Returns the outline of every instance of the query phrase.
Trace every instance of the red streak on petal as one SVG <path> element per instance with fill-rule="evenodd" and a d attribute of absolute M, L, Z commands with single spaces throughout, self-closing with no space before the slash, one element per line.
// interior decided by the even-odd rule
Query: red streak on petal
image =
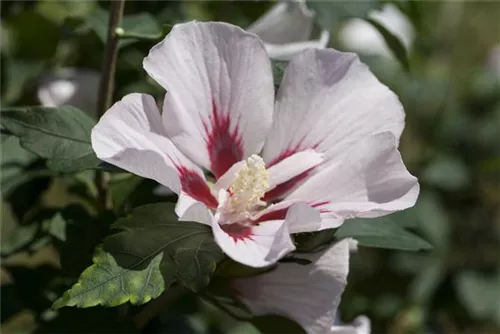
<path fill-rule="evenodd" d="M 187 168 L 183 166 L 176 166 L 177 170 L 179 174 L 181 186 L 183 191 L 194 199 L 199 201 L 203 203 L 208 207 L 213 209 L 217 208 L 218 204 L 217 200 L 212 194 L 206 182 L 194 171 Z"/>
<path fill-rule="evenodd" d="M 284 208 L 269 212 L 264 214 L 256 220 L 252 222 L 255 224 L 262 222 L 274 220 L 281 220 L 286 218 L 287 212 L 289 208 L 287 207 L 288 208 Z"/>
<path fill-rule="evenodd" d="M 310 207 L 317 208 L 330 203 L 330 201 L 321 201 L 323 202 L 319 202 L 315 203 L 309 205 L 312 206 Z M 319 209 L 320 213 L 326 213 L 331 212 L 330 210 L 326 209 L 321 209 L 321 208 Z"/>
<path fill-rule="evenodd" d="M 212 172 L 217 179 L 224 174 L 233 164 L 243 159 L 242 139 L 239 131 L 238 124 L 239 120 L 237 120 L 234 128 L 231 132 L 231 122 L 230 115 L 222 113 L 217 107 L 214 100 L 212 100 L 212 113 L 209 118 L 210 122 L 210 126 L 207 124 L 203 124 L 206 134 L 207 149 L 209 154 L 211 172 Z"/>
<path fill-rule="evenodd" d="M 221 229 L 231 237 L 233 238 L 234 242 L 242 241 L 246 239 L 252 239 L 252 230 L 251 226 L 247 226 L 237 223 L 232 223 L 228 224 L 224 224 L 220 225 Z"/>
<path fill-rule="evenodd" d="M 308 178 L 315 166 L 307 170 L 285 182 L 278 185 L 274 188 L 266 193 L 263 198 L 264 201 L 273 201 L 282 198 L 291 190 L 297 185 L 303 181 Z M 296 153 L 300 152 L 309 148 L 301 148 L 302 145 L 305 138 L 303 138 L 292 148 L 288 148 L 281 152 L 279 156 L 267 164 L 267 169 L 268 168 L 289 157 Z M 310 147 L 311 149 L 315 149 L 319 146 L 319 142 Z"/>
<path fill-rule="evenodd" d="M 307 178 L 310 174 L 310 173 L 314 167 L 307 170 L 285 182 L 278 185 L 274 188 L 269 191 L 264 195 L 263 200 L 267 202 L 276 200 L 282 198 L 291 190 L 298 184 Z"/>

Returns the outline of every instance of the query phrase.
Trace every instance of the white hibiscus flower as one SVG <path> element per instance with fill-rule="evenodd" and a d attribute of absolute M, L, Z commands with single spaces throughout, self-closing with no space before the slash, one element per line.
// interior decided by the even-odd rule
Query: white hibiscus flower
<path fill-rule="evenodd" d="M 404 112 L 396 96 L 376 79 L 366 66 L 359 61 L 356 55 L 328 49 L 323 50 L 309 49 L 294 57 L 288 65 L 275 102 L 274 87 L 270 63 L 262 42 L 257 36 L 230 24 L 190 22 L 176 25 L 162 42 L 153 47 L 144 61 L 144 68 L 167 92 L 161 114 L 152 96 L 144 94 L 129 94 L 109 109 L 92 131 L 92 145 L 99 158 L 138 175 L 155 180 L 180 195 L 175 210 L 181 220 L 194 220 L 211 226 L 216 241 L 224 252 L 234 260 L 253 267 L 268 266 L 295 248 L 289 234 L 338 227 L 345 219 L 355 217 L 376 217 L 413 206 L 419 191 L 417 179 L 408 173 L 397 149 L 399 138 L 404 126 Z M 215 179 L 213 186 L 205 180 L 204 170 L 211 172 Z"/>
<path fill-rule="evenodd" d="M 271 58 L 281 60 L 288 60 L 294 55 L 308 48 L 317 48 L 321 49 L 325 48 L 329 40 L 329 32 L 326 30 L 321 31 L 320 36 L 316 39 L 311 39 L 314 28 L 314 13 L 308 9 L 304 0 L 296 1 L 282 1 L 273 6 L 270 10 L 249 26 L 246 30 L 256 34 L 263 40 L 266 50 Z"/>

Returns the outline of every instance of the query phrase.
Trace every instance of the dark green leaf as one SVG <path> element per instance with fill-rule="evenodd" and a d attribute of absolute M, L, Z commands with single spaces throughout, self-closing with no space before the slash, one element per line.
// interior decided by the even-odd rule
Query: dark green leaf
<path fill-rule="evenodd" d="M 88 308 L 90 309 L 67 308 L 56 311 L 55 318 L 41 323 L 37 328 L 34 333 L 59 333 L 63 334 L 72 333 L 101 333 L 105 334 L 112 333 L 124 333 L 126 334 L 139 333 L 134 324 L 131 317 L 123 319 L 116 317 L 116 309 L 99 307 Z M 78 324 L 78 331 L 75 330 L 75 324 Z"/>
<path fill-rule="evenodd" d="M 47 166 L 51 169 L 58 172 L 74 172 L 86 169 L 94 168 L 99 165 L 100 161 L 96 156 L 92 148 L 90 140 L 90 132 L 96 122 L 80 110 L 70 106 L 58 108 L 35 107 L 23 109 L 13 109 L 2 111 L 1 120 L 2 125 L 20 139 L 21 146 L 47 160 Z"/>
<path fill-rule="evenodd" d="M 298 252 L 308 253 L 309 252 L 314 252 L 320 250 L 322 246 L 324 246 L 334 241 L 335 237 L 335 233 L 336 229 L 328 229 L 323 231 L 315 232 L 301 233 L 294 235 L 294 239 L 296 246 Z"/>
<path fill-rule="evenodd" d="M 164 253 L 160 268 L 167 286 L 177 280 L 193 291 L 198 291 L 208 284 L 217 264 L 222 259 L 223 254 L 214 240 L 210 227 L 200 223 L 179 221 L 174 211 L 174 204 L 168 203 L 146 205 L 135 209 L 126 217 L 118 220 L 112 227 L 124 230 L 105 239 L 104 244 L 104 249 L 112 254 L 122 267 L 136 270 L 144 268 L 150 260 L 159 254 Z"/>
<path fill-rule="evenodd" d="M 304 329 L 301 326 L 289 319 L 284 317 L 273 315 L 266 316 L 261 316 L 253 318 L 251 322 L 262 334 L 293 334 L 306 333 Z"/>
<path fill-rule="evenodd" d="M 160 295 L 165 288 L 177 280 L 196 292 L 208 284 L 218 261 L 224 256 L 213 239 L 211 229 L 203 224 L 188 222 L 179 222 L 173 210 L 175 205 L 169 204 L 152 204 L 137 208 L 128 216 L 117 221 L 113 226 L 123 231 L 104 239 L 104 249 L 99 248 L 93 258 L 94 263 L 82 273 L 78 282 L 54 304 L 55 308 L 66 306 L 88 307 L 98 305 L 115 306 L 129 301 L 134 304 L 142 304 Z"/>
<path fill-rule="evenodd" d="M 339 228 L 335 234 L 337 238 L 351 237 L 358 241 L 359 246 L 362 246 L 416 251 L 419 250 L 427 250 L 433 248 L 430 244 L 418 236 L 404 229 L 388 219 L 353 219 L 347 221 Z"/>
<path fill-rule="evenodd" d="M 400 39 L 379 22 L 371 18 L 365 18 L 365 20 L 373 26 L 382 36 L 385 42 L 393 54 L 396 58 L 401 64 L 406 71 L 410 71 L 410 66 L 407 52 L 406 48 Z"/>
<path fill-rule="evenodd" d="M 109 183 L 109 187 L 113 203 L 113 207 L 117 210 L 119 210 L 124 202 L 132 192 L 134 192 L 140 183 L 143 179 L 135 175 L 126 173 L 121 173 L 112 175 Z"/>
<path fill-rule="evenodd" d="M 60 236 L 64 241 L 62 244 L 56 243 L 59 249 L 61 266 L 65 273 L 73 277 L 78 277 L 84 269 L 92 264 L 92 259 L 95 248 L 102 240 L 108 232 L 110 223 L 116 219 L 115 215 L 110 212 L 105 212 L 96 217 L 91 216 L 82 206 L 76 205 L 71 205 L 60 211 L 60 216 L 63 222 L 56 220 L 56 223 L 61 224 L 57 229 L 53 227 L 52 231 L 58 230 Z"/>
<path fill-rule="evenodd" d="M 5 90 L 2 96 L 2 102 L 12 104 L 22 97 L 25 89 L 34 81 L 36 77 L 42 73 L 44 62 L 35 60 L 12 58 L 6 57 L 3 63 L 5 74 L 5 78 L 3 84 L 5 86 Z"/>
<path fill-rule="evenodd" d="M 332 1 L 310 0 L 306 2 L 308 7 L 315 12 L 315 19 L 324 29 L 331 31 L 343 20 L 351 18 L 363 18 L 367 16 L 369 12 L 378 8 L 381 7 L 381 3 L 375 0 L 359 1 L 353 1 L 349 2 L 345 1 Z"/>
<path fill-rule="evenodd" d="M 53 307 L 55 309 L 67 306 L 90 307 L 98 305 L 107 306 L 116 306 L 128 302 L 135 304 L 143 304 L 159 296 L 164 290 L 164 282 L 159 269 L 162 254 L 155 256 L 143 270 L 135 270 L 123 268 L 117 264 L 112 255 L 98 248 L 93 259 L 94 264 L 87 268 L 81 275 L 77 283 L 60 298 L 54 302 Z"/>

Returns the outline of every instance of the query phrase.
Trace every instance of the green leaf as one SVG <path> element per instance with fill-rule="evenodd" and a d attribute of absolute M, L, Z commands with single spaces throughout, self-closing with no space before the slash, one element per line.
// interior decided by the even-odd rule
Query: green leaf
<path fill-rule="evenodd" d="M 299 325 L 290 319 L 281 316 L 273 315 L 266 315 L 253 318 L 250 322 L 263 334 L 300 334 L 307 332 Z"/>
<path fill-rule="evenodd" d="M 255 268 L 246 266 L 242 264 L 231 259 L 227 258 L 218 265 L 215 274 L 217 276 L 234 278 L 241 277 L 247 277 L 256 276 L 272 270 L 276 267 L 274 265 L 269 267 L 259 268 Z"/>
<path fill-rule="evenodd" d="M 272 71 L 274 82 L 275 87 L 279 87 L 282 81 L 283 76 L 288 62 L 286 61 L 275 60 L 271 60 Z"/>
<path fill-rule="evenodd" d="M 335 233 L 336 229 L 328 229 L 323 231 L 315 232 L 301 233 L 294 235 L 294 239 L 296 246 L 298 252 L 306 253 L 318 251 L 321 247 L 326 245 L 334 241 L 335 237 Z"/>
<path fill-rule="evenodd" d="M 455 281 L 456 288 L 460 299 L 462 303 L 473 316 L 480 319 L 484 319 L 486 318 L 494 320 L 498 315 L 498 302 L 500 299 L 500 276 L 497 272 L 497 276 L 489 275 L 490 276 L 477 272 L 467 271 L 458 275 Z"/>
<path fill-rule="evenodd" d="M 93 259 L 94 264 L 86 269 L 81 275 L 77 283 L 72 286 L 70 290 L 66 291 L 63 296 L 54 302 L 53 307 L 55 309 L 67 306 L 90 307 L 98 305 L 107 306 L 116 306 L 128 302 L 135 304 L 143 304 L 159 296 L 164 290 L 164 282 L 159 269 L 159 265 L 162 258 L 162 254 L 155 256 L 143 270 L 135 270 L 123 268 L 117 264 L 112 255 L 98 248 Z"/>
<path fill-rule="evenodd" d="M 57 224 L 57 226 L 52 226 L 52 236 L 57 230 L 60 240 L 64 241 L 62 244 L 56 243 L 60 253 L 60 260 L 61 266 L 65 273 L 73 277 L 78 277 L 84 269 L 91 265 L 94 251 L 95 249 L 109 231 L 109 226 L 116 218 L 114 214 L 110 212 L 104 212 L 100 215 L 96 217 L 91 216 L 88 211 L 79 205 L 73 204 L 63 209 L 60 213 L 61 220 L 57 220 L 51 222 Z"/>
<path fill-rule="evenodd" d="M 94 307 L 86 309 L 72 308 L 67 308 L 56 311 L 51 311 L 54 313 L 53 317 L 38 324 L 37 328 L 34 333 L 40 334 L 45 333 L 60 334 L 75 333 L 123 333 L 125 334 L 140 333 L 133 322 L 133 317 L 121 318 L 116 316 L 116 309 L 99 307 Z M 47 314 L 49 312 L 45 311 L 42 316 Z M 78 324 L 78 329 L 75 328 L 75 324 Z"/>
<path fill-rule="evenodd" d="M 109 184 L 109 188 L 111 195 L 113 203 L 113 207 L 117 210 L 121 208 L 124 202 L 137 188 L 143 179 L 135 175 L 127 173 L 118 173 L 111 176 Z"/>
<path fill-rule="evenodd" d="M 143 304 L 160 295 L 167 287 L 177 280 L 195 292 L 208 285 L 217 263 L 224 256 L 214 241 L 210 227 L 199 223 L 179 221 L 174 212 L 174 203 L 146 205 L 135 209 L 127 217 L 119 219 L 113 226 L 123 231 L 105 238 L 102 248 L 98 248 L 93 259 L 94 263 L 81 274 L 79 281 L 58 300 L 54 304 L 54 308 L 69 306 L 88 307 L 97 305 L 116 306 L 129 301 L 133 304 Z"/>
<path fill-rule="evenodd" d="M 342 20 L 353 18 L 363 18 L 367 16 L 370 11 L 377 9 L 381 7 L 381 3 L 375 0 L 359 1 L 353 1 L 349 2 L 345 1 L 334 1 L 310 0 L 306 2 L 308 7 L 315 12 L 315 20 L 325 29 L 332 32 Z"/>
<path fill-rule="evenodd" d="M 412 282 L 410 288 L 410 293 L 413 301 L 417 302 L 421 304 L 426 304 L 430 301 L 436 290 L 442 282 L 445 272 L 445 266 L 440 259 L 430 258 L 425 266 L 419 270 L 415 278 Z"/>
<path fill-rule="evenodd" d="M 470 183 L 470 173 L 467 167 L 463 161 L 461 161 L 459 157 L 449 156 L 439 156 L 430 162 L 426 168 L 423 171 L 420 178 L 425 182 L 429 184 L 445 190 L 452 191 L 460 190 Z"/>
<path fill-rule="evenodd" d="M 133 210 L 130 215 L 117 221 L 112 227 L 123 231 L 104 239 L 104 249 L 112 254 L 122 267 L 137 270 L 141 270 L 153 258 L 162 253 L 164 254 L 160 268 L 167 286 L 175 281 L 179 281 L 187 287 L 195 292 L 207 286 L 218 262 L 223 258 L 223 254 L 214 240 L 210 226 L 194 222 L 178 221 L 178 217 L 174 212 L 174 203 L 160 203 L 141 206 Z"/>
<path fill-rule="evenodd" d="M 20 226 L 14 229 L 5 240 L 1 243 L 1 255 L 4 256 L 11 254 L 25 247 L 34 241 L 38 231 L 40 227 L 36 224 L 31 224 L 24 226 Z"/>
<path fill-rule="evenodd" d="M 385 42 L 396 58 L 401 64 L 406 71 L 410 71 L 410 66 L 407 52 L 406 48 L 400 39 L 379 22 L 371 18 L 366 17 L 365 20 L 373 26 L 383 37 Z"/>
<path fill-rule="evenodd" d="M 119 27 L 124 30 L 126 34 L 135 35 L 135 38 L 121 39 L 118 43 L 118 47 L 121 48 L 132 44 L 138 41 L 142 37 L 147 39 L 151 39 L 151 35 L 160 39 L 162 35 L 162 28 L 151 14 L 147 13 L 141 13 L 124 16 Z M 109 17 L 109 13 L 104 10 L 100 9 L 87 16 L 86 25 L 92 29 L 103 43 L 106 43 L 107 37 Z"/>
<path fill-rule="evenodd" d="M 80 110 L 70 106 L 58 108 L 36 107 L 21 109 L 10 109 L 1 112 L 1 124 L 9 131 L 19 138 L 21 146 L 43 158 L 48 159 L 47 166 L 51 169 L 58 172 L 74 172 L 86 169 L 94 168 L 99 165 L 100 161 L 96 156 L 92 148 L 90 140 L 90 132 L 96 122 Z"/>
<path fill-rule="evenodd" d="M 405 250 L 412 251 L 433 249 L 430 244 L 418 236 L 412 233 L 407 231 L 390 220 L 384 217 L 376 219 L 354 219 L 346 221 L 337 231 L 335 235 L 338 239 L 342 238 L 351 237 L 357 240 L 360 246 Z"/>
<path fill-rule="evenodd" d="M 414 210 L 418 218 L 419 224 L 419 230 L 426 239 L 432 244 L 436 251 L 441 251 L 446 252 L 450 242 L 450 238 L 451 234 L 450 227 L 451 224 L 449 215 L 440 198 L 438 195 L 429 191 L 422 191 L 416 204 L 411 210 Z"/>
<path fill-rule="evenodd" d="M 45 65 L 43 61 L 27 59 L 22 59 L 11 57 L 2 58 L 3 63 L 2 65 L 5 72 L 5 78 L 3 84 L 5 89 L 2 95 L 2 102 L 4 103 L 11 104 L 19 100 L 23 95 L 24 90 L 35 80 L 37 76 L 41 74 Z"/>

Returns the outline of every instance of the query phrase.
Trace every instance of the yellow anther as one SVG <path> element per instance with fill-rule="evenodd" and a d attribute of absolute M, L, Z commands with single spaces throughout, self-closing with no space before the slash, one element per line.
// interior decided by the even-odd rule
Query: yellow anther
<path fill-rule="evenodd" d="M 265 202 L 260 200 L 269 188 L 269 174 L 266 169 L 265 164 L 262 158 L 256 155 L 252 155 L 246 160 L 229 189 L 230 197 L 227 204 L 227 209 L 229 213 L 240 213 L 247 212 L 258 205 L 265 205 Z"/>

